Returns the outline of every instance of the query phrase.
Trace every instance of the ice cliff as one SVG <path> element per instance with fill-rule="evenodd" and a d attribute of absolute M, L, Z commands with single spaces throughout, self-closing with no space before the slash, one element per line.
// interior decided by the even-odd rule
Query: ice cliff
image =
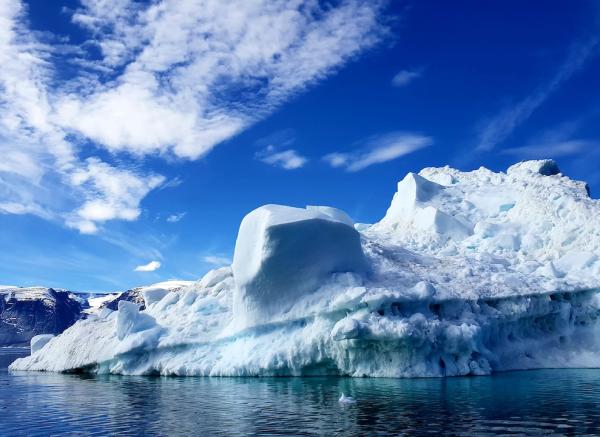
<path fill-rule="evenodd" d="M 119 302 L 117 311 L 106 310 L 81 321 L 11 365 L 11 370 L 84 371 L 102 373 L 186 375 L 298 375 L 331 374 L 398 377 L 485 374 L 501 370 L 552 367 L 600 367 L 600 201 L 591 198 L 586 185 L 562 175 L 553 160 L 521 162 L 498 174 L 484 168 L 465 173 L 451 168 L 427 168 L 400 181 L 390 206 L 380 223 L 354 225 L 345 212 L 329 207 L 294 208 L 276 205 L 263 206 L 249 213 L 242 222 L 236 244 L 233 266 L 211 271 L 198 281 L 172 290 L 154 286 L 142 291 L 146 309 L 128 301 Z"/>

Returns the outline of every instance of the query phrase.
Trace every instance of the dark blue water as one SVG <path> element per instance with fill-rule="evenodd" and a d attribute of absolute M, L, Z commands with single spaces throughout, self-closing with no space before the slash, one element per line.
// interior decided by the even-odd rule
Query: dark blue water
<path fill-rule="evenodd" d="M 505 373 L 487 377 L 435 379 L 269 378 L 175 378 L 65 375 L 38 373 L 9 374 L 6 369 L 8 363 L 26 351 L 0 348 L 0 435 L 15 435 L 241 435 L 277 434 L 282 435 L 413 435 L 427 433 L 453 435 L 522 434 L 587 435 L 600 434 L 600 370 L 551 370 Z M 341 392 L 355 396 L 357 404 L 344 406 L 337 403 Z"/>

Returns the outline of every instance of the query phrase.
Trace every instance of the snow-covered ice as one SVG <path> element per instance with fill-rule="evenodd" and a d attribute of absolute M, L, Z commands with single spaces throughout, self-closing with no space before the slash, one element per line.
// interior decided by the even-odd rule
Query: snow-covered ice
<path fill-rule="evenodd" d="M 91 295 L 94 297 L 87 297 L 86 301 L 88 305 L 83 311 L 84 314 L 95 314 L 102 310 L 103 307 L 108 303 L 119 297 L 120 293 L 106 293 L 108 294 L 95 295 Z"/>
<path fill-rule="evenodd" d="M 106 310 L 80 321 L 30 356 L 13 362 L 12 370 L 86 371 L 104 373 L 184 375 L 299 375 L 332 374 L 397 377 L 484 374 L 502 370 L 553 367 L 600 367 L 600 201 L 591 198 L 586 184 L 565 177 L 552 160 L 522 162 L 499 174 L 483 168 L 466 173 L 448 167 L 425 169 L 417 174 L 410 173 L 400 181 L 388 211 L 379 223 L 354 225 L 352 219 L 338 209 L 320 206 L 303 208 L 267 205 L 250 212 L 241 223 L 232 266 L 213 270 L 197 281 L 172 290 L 151 285 L 142 293 L 146 308 L 142 312 L 136 304 L 120 302 L 118 311 Z"/>
<path fill-rule="evenodd" d="M 35 353 L 44 347 L 51 339 L 55 337 L 53 334 L 41 334 L 35 336 L 31 338 L 30 344 L 31 354 Z"/>
<path fill-rule="evenodd" d="M 242 221 L 237 239 L 232 267 L 236 285 L 233 295 L 233 309 L 235 328 L 245 328 L 279 320 L 288 312 L 296 301 L 315 290 L 335 272 L 365 272 L 366 262 L 361 246 L 360 235 L 354 228 L 351 219 L 342 211 L 327 207 L 309 207 L 305 209 L 276 205 L 266 205 L 251 212 Z"/>

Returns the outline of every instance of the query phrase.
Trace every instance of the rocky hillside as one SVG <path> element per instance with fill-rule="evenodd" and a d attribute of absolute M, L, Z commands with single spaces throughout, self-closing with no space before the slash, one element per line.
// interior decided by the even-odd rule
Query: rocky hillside
<path fill-rule="evenodd" d="M 12 345 L 27 345 L 34 336 L 42 334 L 60 334 L 80 319 L 84 319 L 105 309 L 116 311 L 121 300 L 136 303 L 142 311 L 146 306 L 144 295 L 149 293 L 153 294 L 179 290 L 192 283 L 184 281 L 167 281 L 147 286 L 134 288 L 126 291 L 109 294 L 93 294 L 42 287 L 30 287 L 26 288 L 0 285 L 0 347 Z"/>
<path fill-rule="evenodd" d="M 13 287 L 0 288 L 0 346 L 20 344 L 28 344 L 33 336 L 44 333 L 51 334 L 59 334 L 76 322 L 81 317 L 82 309 L 82 302 L 69 291 L 40 287 L 23 288 Z"/>

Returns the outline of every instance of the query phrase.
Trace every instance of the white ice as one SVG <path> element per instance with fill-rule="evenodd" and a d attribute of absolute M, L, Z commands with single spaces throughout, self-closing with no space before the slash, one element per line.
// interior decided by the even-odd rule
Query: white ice
<path fill-rule="evenodd" d="M 309 207 L 305 209 L 276 205 L 266 205 L 253 211 L 242 220 L 236 244 L 232 268 L 236 284 L 233 296 L 233 309 L 235 328 L 240 329 L 276 321 L 283 317 L 297 300 L 315 290 L 335 272 L 366 272 L 366 262 L 361 246 L 359 233 L 354 229 L 352 220 L 342 211 L 326 207 Z"/>
<path fill-rule="evenodd" d="M 86 300 L 89 306 L 83 310 L 83 313 L 90 315 L 91 314 L 95 314 L 101 311 L 102 307 L 111 301 L 119 297 L 120 293 L 106 293 L 108 294 L 97 295 L 93 295 L 93 297 L 88 297 Z"/>
<path fill-rule="evenodd" d="M 35 353 L 12 364 L 11 370 L 85 371 L 103 373 L 185 375 L 299 375 L 332 374 L 397 377 L 484 374 L 502 370 L 553 367 L 599 367 L 600 273 L 600 201 L 590 198 L 586 185 L 562 175 L 553 160 L 521 162 L 502 174 L 482 168 L 466 173 L 447 167 L 426 169 L 403 178 L 383 220 L 372 225 L 355 225 L 343 211 L 325 207 L 294 208 L 269 204 L 248 214 L 240 227 L 232 266 L 211 271 L 200 280 L 172 290 L 144 292 L 146 309 L 140 312 L 137 305 L 123 303 L 116 312 L 106 311 L 78 322 Z"/>
<path fill-rule="evenodd" d="M 342 393 L 339 399 L 339 403 L 344 404 L 355 404 L 356 402 L 356 400 L 351 396 L 346 396 L 342 391 Z"/>
<path fill-rule="evenodd" d="M 30 343 L 31 354 L 35 353 L 44 347 L 49 341 L 55 337 L 53 334 L 41 334 L 35 336 L 31 338 Z"/>

